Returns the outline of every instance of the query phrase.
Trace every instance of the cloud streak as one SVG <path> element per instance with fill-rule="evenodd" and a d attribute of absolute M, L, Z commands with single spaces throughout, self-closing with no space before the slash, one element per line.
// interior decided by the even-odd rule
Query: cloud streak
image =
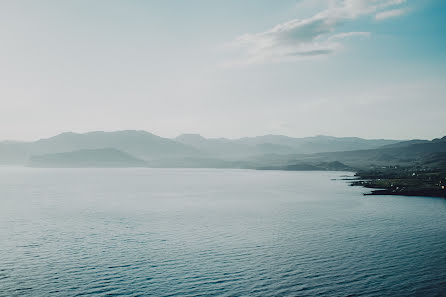
<path fill-rule="evenodd" d="M 391 10 L 380 12 L 375 15 L 375 19 L 378 20 L 382 20 L 386 19 L 400 16 L 405 14 L 408 11 L 405 9 L 393 9 Z"/>
<path fill-rule="evenodd" d="M 233 43 L 236 47 L 240 49 L 244 56 L 243 58 L 246 63 L 256 63 L 275 62 L 304 59 L 327 56 L 332 54 L 343 48 L 342 41 L 348 38 L 359 37 L 367 37 L 371 34 L 368 32 L 337 32 L 341 25 L 364 16 L 375 15 L 375 20 L 380 20 L 404 14 L 405 10 L 399 7 L 407 1 L 405 0 L 344 0 L 335 2 L 330 8 L 323 10 L 311 17 L 303 19 L 295 19 L 275 26 L 267 31 L 239 36 Z"/>

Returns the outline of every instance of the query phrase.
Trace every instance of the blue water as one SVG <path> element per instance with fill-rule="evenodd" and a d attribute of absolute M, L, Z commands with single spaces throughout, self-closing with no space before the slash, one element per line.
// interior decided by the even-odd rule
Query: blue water
<path fill-rule="evenodd" d="M 56 169 L 0 168 L 0 296 L 348 296 L 446 296 L 446 200 L 432 198 L 376 196 L 362 196 L 365 189 L 349 186 L 343 180 L 332 180 L 346 173 L 326 172 L 296 172 L 196 169 Z"/>

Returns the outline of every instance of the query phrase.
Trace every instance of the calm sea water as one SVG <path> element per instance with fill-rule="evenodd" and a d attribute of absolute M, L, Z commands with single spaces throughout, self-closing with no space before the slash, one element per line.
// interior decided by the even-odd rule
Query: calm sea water
<path fill-rule="evenodd" d="M 343 180 L 332 180 L 346 173 L 326 172 L 295 172 L 197 169 L 54 169 L 0 168 L 0 296 L 348 296 L 446 296 L 446 199 L 403 197 L 364 197 L 362 188 L 350 187 Z"/>

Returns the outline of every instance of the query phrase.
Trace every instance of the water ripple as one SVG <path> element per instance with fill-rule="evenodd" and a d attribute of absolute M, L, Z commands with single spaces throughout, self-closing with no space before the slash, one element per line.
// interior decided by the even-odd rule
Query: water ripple
<path fill-rule="evenodd" d="M 383 197 L 363 198 L 360 189 L 348 187 L 345 183 L 331 180 L 337 173 L 264 172 L 241 170 L 63 170 L 17 170 L 11 173 L 0 168 L 0 238 L 0 296 L 269 296 L 441 296 L 446 294 L 446 223 L 444 219 L 446 204 L 438 199 Z"/>

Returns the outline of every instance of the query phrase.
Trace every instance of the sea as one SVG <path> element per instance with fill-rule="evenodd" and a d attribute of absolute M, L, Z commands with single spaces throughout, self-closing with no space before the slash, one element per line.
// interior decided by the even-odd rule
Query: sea
<path fill-rule="evenodd" d="M 267 171 L 236 169 L 163 169 L 141 168 L 103 169 L 45 169 L 18 167 L 0 167 L 0 296 L 251 296 L 446 296 L 446 200 L 439 198 L 387 196 L 364 196 L 368 189 L 349 186 L 347 179 L 354 174 L 349 172 L 313 172 Z"/>

